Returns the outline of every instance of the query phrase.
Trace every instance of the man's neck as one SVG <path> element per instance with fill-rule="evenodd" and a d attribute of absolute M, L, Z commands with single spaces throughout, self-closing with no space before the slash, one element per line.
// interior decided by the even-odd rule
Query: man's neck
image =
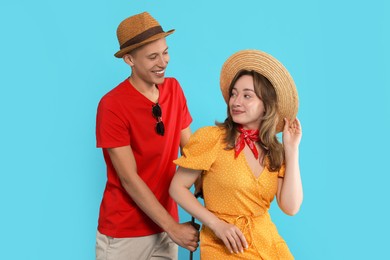
<path fill-rule="evenodd" d="M 153 102 L 157 102 L 159 97 L 159 91 L 156 85 L 154 84 L 148 84 L 147 82 L 143 81 L 138 78 L 131 75 L 128 80 L 137 91 L 138 91 L 147 98 Z"/>

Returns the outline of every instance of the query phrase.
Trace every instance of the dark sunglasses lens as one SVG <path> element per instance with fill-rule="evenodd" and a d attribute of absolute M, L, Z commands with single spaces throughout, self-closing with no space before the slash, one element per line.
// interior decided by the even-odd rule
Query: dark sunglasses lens
<path fill-rule="evenodd" d="M 164 130 L 164 125 L 162 121 L 161 121 L 157 123 L 156 126 L 156 132 L 160 135 L 164 135 L 165 129 Z"/>
<path fill-rule="evenodd" d="M 156 117 L 161 117 L 162 114 L 160 106 L 157 104 L 153 106 L 152 111 L 153 115 Z"/>

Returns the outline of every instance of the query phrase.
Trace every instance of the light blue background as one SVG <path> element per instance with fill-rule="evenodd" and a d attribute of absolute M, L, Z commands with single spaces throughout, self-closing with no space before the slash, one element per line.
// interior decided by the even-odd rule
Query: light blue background
<path fill-rule="evenodd" d="M 294 217 L 285 216 L 274 204 L 271 210 L 274 221 L 297 259 L 390 259 L 389 244 L 389 143 L 390 92 L 389 88 L 390 56 L 390 5 L 388 1 L 212 1 L 208 0 L 188 1 L 96 1 L 1 0 L 0 5 L 0 145 L 0 184 L 0 253 L 0 259 L 73 259 L 94 259 L 94 246 L 99 206 L 105 183 L 105 167 L 101 151 L 95 148 L 95 118 L 97 103 L 102 96 L 129 75 L 129 69 L 122 61 L 113 57 L 118 47 L 115 31 L 120 21 L 129 16 L 144 11 L 149 11 L 162 25 L 165 30 L 175 28 L 176 32 L 167 38 L 170 49 L 171 60 L 167 73 L 180 81 L 188 100 L 188 104 L 194 119 L 192 130 L 225 119 L 225 106 L 219 90 L 219 72 L 224 61 L 237 50 L 252 48 L 263 50 L 278 58 L 290 71 L 296 82 L 300 99 L 299 117 L 302 123 L 304 132 L 301 148 L 301 167 L 305 196 L 301 211 Z M 188 259 L 188 252 L 181 248 L 180 259 Z M 191 218 L 181 210 L 181 220 L 186 221 Z"/>

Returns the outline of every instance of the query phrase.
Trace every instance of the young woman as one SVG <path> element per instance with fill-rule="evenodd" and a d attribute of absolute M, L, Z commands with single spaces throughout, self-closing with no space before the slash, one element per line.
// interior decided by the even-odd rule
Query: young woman
<path fill-rule="evenodd" d="M 179 205 L 203 223 L 200 239 L 201 259 L 224 259 L 229 258 L 256 259 L 294 259 L 288 248 L 271 220 L 268 210 L 275 195 L 279 206 L 288 216 L 298 213 L 303 198 L 303 194 L 299 168 L 298 149 L 302 133 L 300 123 L 296 117 L 298 106 L 298 97 L 293 79 L 283 65 L 269 54 L 255 50 L 245 50 L 234 54 L 224 64 L 221 73 L 221 89 L 228 106 L 228 116 L 224 123 L 220 123 L 215 126 L 202 128 L 195 132 L 183 151 L 183 156 L 174 162 L 180 166 L 171 183 L 170 194 Z M 198 202 L 189 190 L 199 177 L 202 176 L 204 201 L 205 207 Z M 282 145 L 275 134 L 282 131 Z"/>

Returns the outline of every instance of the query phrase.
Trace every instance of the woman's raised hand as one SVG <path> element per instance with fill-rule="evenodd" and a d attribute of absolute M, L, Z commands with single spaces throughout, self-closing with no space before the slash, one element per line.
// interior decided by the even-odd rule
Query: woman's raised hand
<path fill-rule="evenodd" d="M 294 149 L 298 148 L 302 135 L 302 131 L 300 122 L 297 118 L 291 122 L 289 122 L 289 120 L 285 118 L 284 120 L 285 122 L 283 133 L 283 144 L 286 150 L 291 148 Z"/>

